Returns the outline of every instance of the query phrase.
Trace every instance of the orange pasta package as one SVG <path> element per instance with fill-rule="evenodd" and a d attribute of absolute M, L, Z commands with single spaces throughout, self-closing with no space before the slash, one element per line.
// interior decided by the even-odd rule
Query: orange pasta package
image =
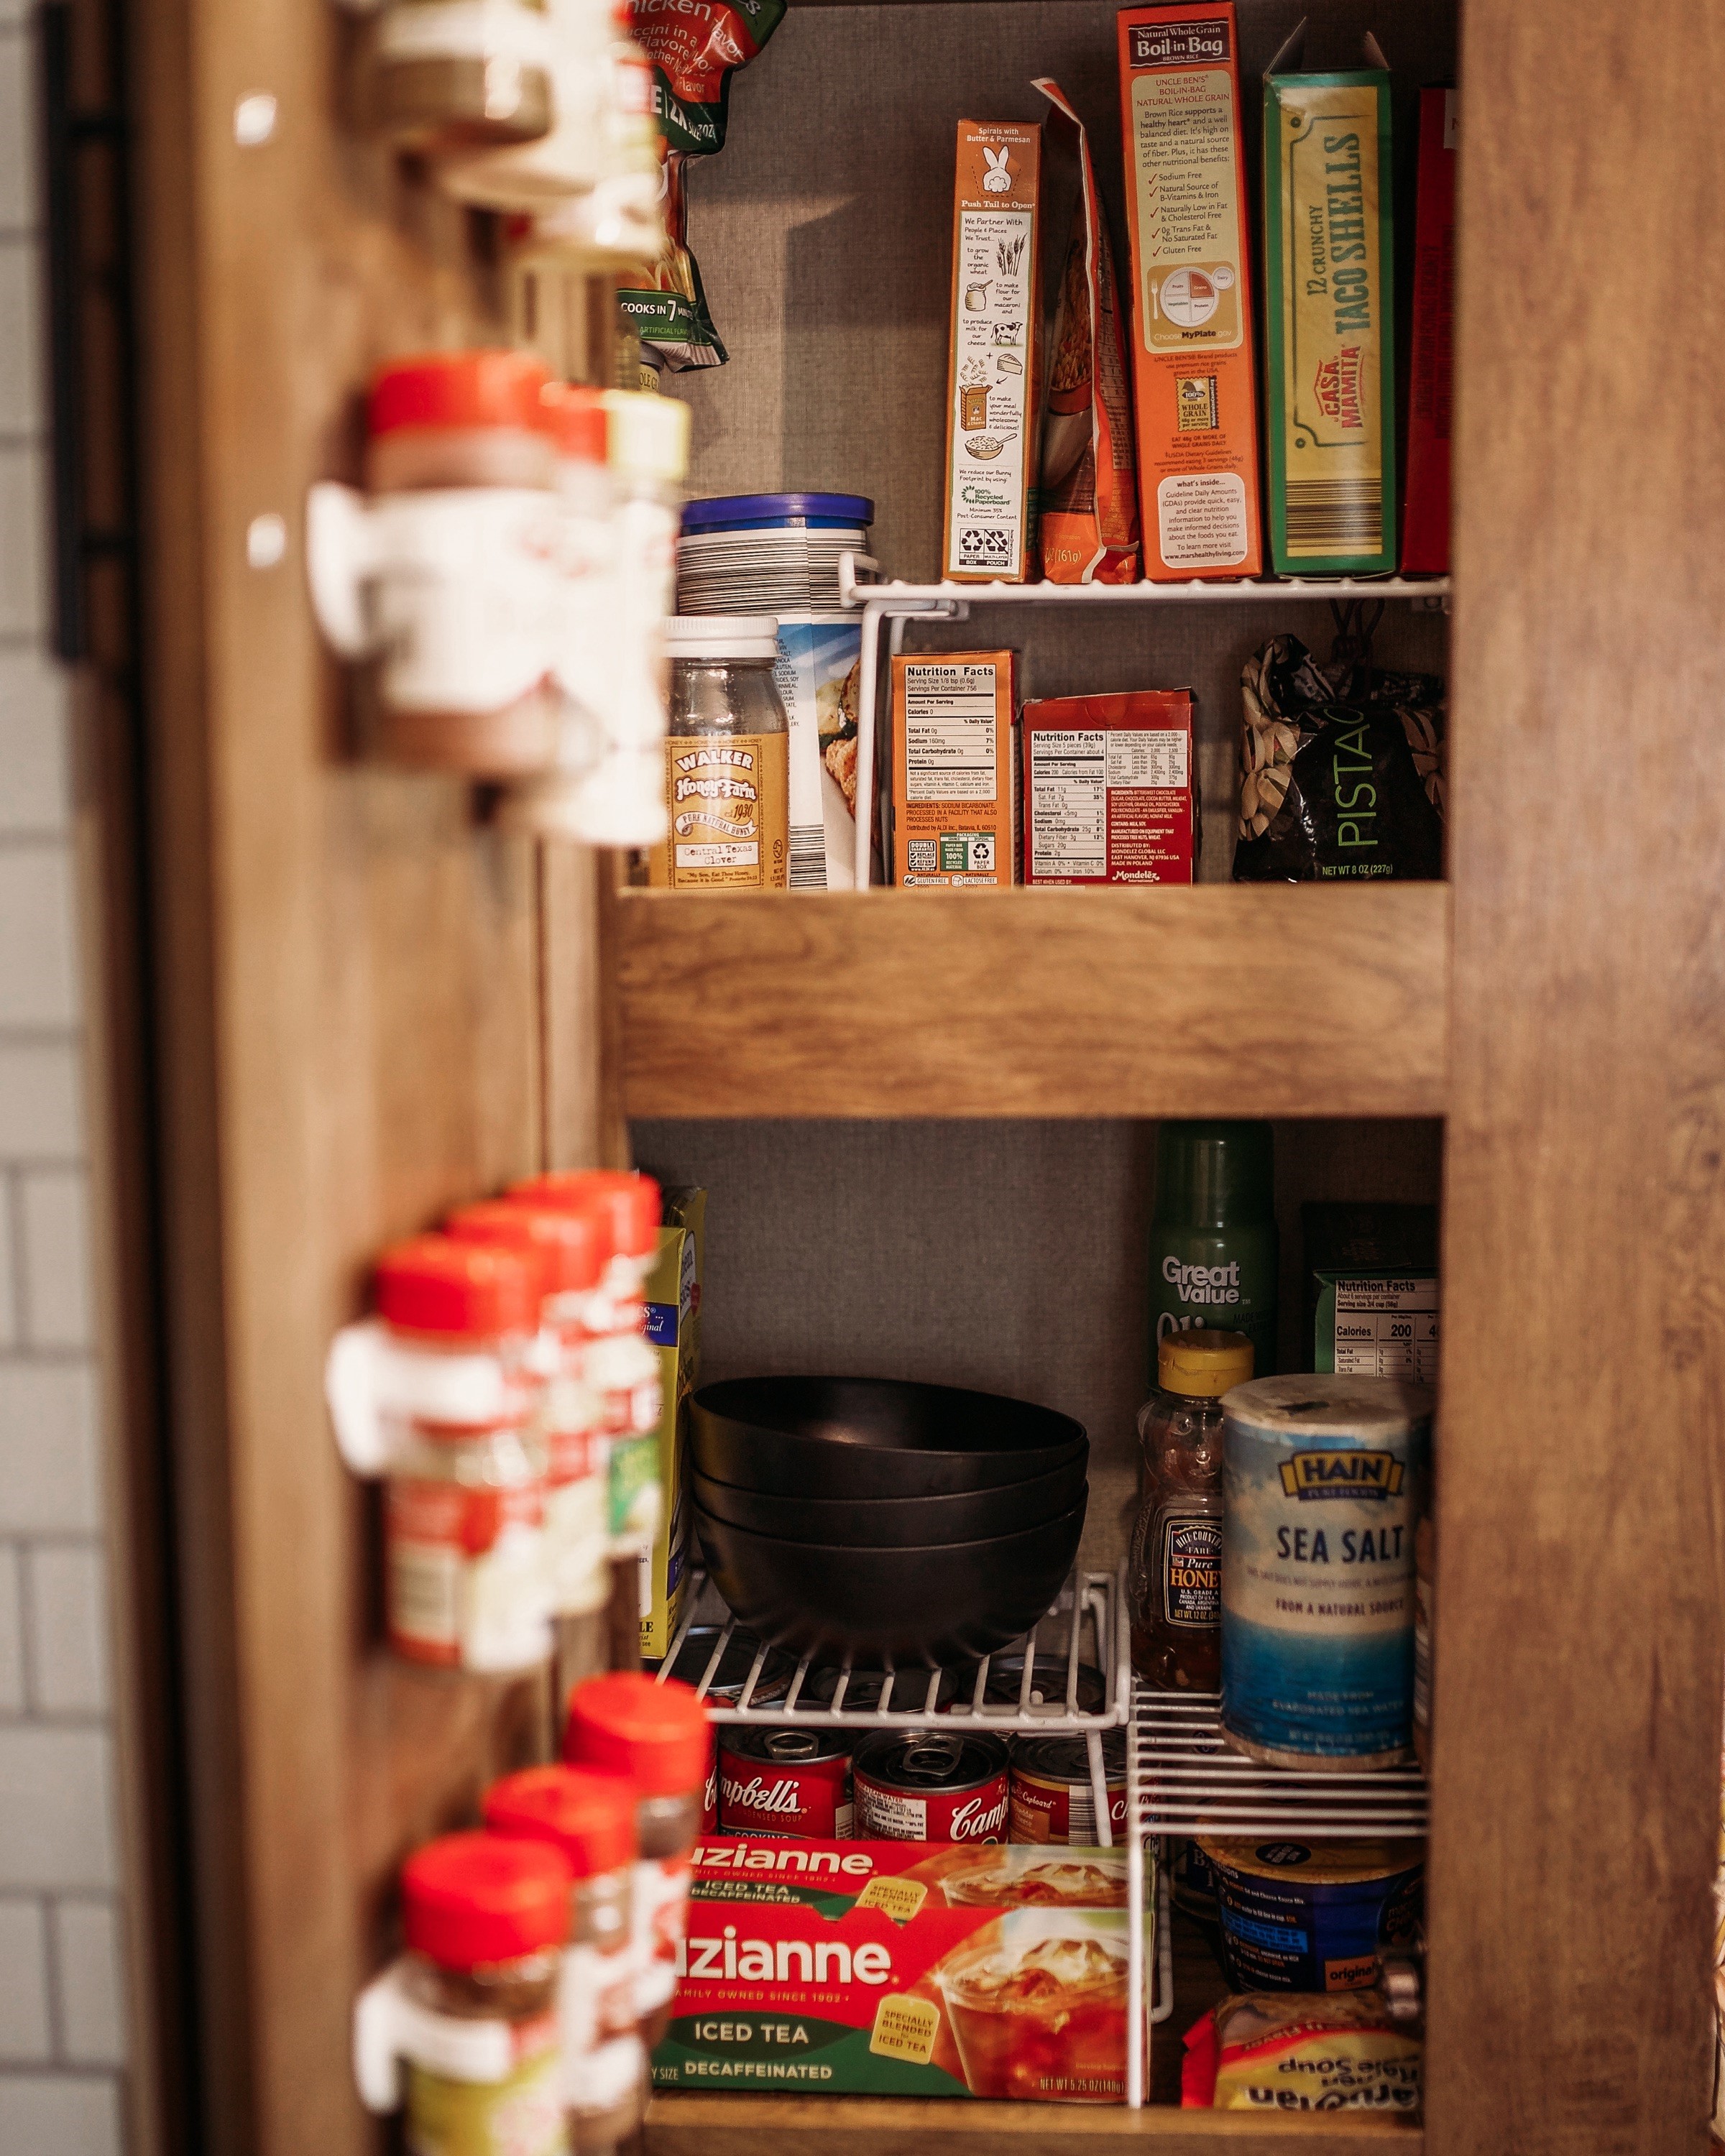
<path fill-rule="evenodd" d="M 1209 6 L 1130 8 L 1119 16 L 1119 54 L 1132 274 L 1132 353 L 1145 576 L 1154 582 L 1256 575 L 1262 569 L 1257 413 L 1236 20 L 1230 0 Z"/>
<path fill-rule="evenodd" d="M 1040 452 L 1040 547 L 1044 577 L 1061 584 L 1136 583 L 1140 575 L 1136 468 L 1125 341 L 1111 241 L 1096 182 L 1086 131 L 1056 83 L 1045 77 L 1034 84 L 1055 109 L 1045 131 L 1043 212 L 1050 234 L 1068 234 L 1064 264 L 1052 285 Z"/>

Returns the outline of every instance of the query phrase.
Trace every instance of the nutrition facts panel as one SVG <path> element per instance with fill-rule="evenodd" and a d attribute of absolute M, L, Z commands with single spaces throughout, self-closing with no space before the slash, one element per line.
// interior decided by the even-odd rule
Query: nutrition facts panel
<path fill-rule="evenodd" d="M 1438 1285 L 1436 1279 L 1337 1279 L 1334 1290 L 1334 1364 L 1337 1373 L 1409 1378 L 1424 1384 L 1435 1384 L 1437 1378 L 1439 1324 Z"/>
<path fill-rule="evenodd" d="M 904 679 L 906 796 L 910 801 L 994 801 L 999 786 L 996 730 L 997 680 L 993 665 L 938 665 L 906 668 Z"/>
<path fill-rule="evenodd" d="M 1058 731 L 1044 729 L 1031 735 L 1029 774 L 1034 831 L 1031 875 L 1102 879 L 1106 872 L 1108 735 L 1101 730 Z"/>

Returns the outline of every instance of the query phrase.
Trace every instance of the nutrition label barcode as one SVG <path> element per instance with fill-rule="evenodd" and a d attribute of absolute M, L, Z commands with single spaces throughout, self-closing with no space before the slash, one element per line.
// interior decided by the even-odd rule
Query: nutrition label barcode
<path fill-rule="evenodd" d="M 827 882 L 824 834 L 823 824 L 793 824 L 789 829 L 788 886 L 789 889 L 825 889 Z"/>
<path fill-rule="evenodd" d="M 1286 545 L 1290 553 L 1326 554 L 1348 552 L 1378 552 L 1383 547 L 1382 490 L 1380 478 L 1374 475 L 1358 478 L 1286 480 Z"/>

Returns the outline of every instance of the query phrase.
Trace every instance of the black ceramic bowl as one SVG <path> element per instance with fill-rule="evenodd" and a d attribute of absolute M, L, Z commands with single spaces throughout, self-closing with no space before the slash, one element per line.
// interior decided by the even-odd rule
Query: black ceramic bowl
<path fill-rule="evenodd" d="M 713 1582 L 739 1620 L 758 1635 L 793 1652 L 945 1666 L 988 1654 L 1021 1635 L 1048 1610 L 1065 1579 L 1079 1544 L 1086 1510 L 1082 1502 L 1060 1517 L 1009 1536 L 942 1546 L 865 1549 L 795 1542 L 754 1534 L 695 1509 L 695 1518 Z"/>
<path fill-rule="evenodd" d="M 954 1388 L 886 1379 L 778 1376 L 723 1381 L 697 1389 L 691 1400 L 691 1453 L 696 1471 L 732 1488 L 824 1499 L 908 1499 L 992 1490 L 1049 1474 L 1088 1457 L 1084 1426 L 1059 1413 L 1008 1398 Z"/>
<path fill-rule="evenodd" d="M 993 1489 L 927 1497 L 864 1499 L 804 1497 L 735 1488 L 695 1471 L 691 1480 L 695 1505 L 716 1521 L 777 1538 L 855 1548 L 922 1547 L 985 1540 L 1022 1531 L 1063 1515 L 1084 1499 L 1087 1460 L 1081 1451 L 1069 1465 L 1043 1476 Z"/>

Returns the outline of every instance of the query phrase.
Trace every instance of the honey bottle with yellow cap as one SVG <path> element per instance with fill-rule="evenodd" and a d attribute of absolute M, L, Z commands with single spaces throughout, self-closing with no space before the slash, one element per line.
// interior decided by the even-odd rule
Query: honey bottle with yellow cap
<path fill-rule="evenodd" d="M 1223 1394 L 1254 1375 L 1254 1347 L 1243 1333 L 1205 1327 L 1164 1334 L 1158 1344 L 1158 1383 L 1137 1419 L 1141 1451 L 1140 1506 L 1132 1537 L 1129 1579 L 1132 1661 L 1137 1676 L 1158 1689 L 1212 1692 L 1219 1689 L 1222 1522 Z"/>

